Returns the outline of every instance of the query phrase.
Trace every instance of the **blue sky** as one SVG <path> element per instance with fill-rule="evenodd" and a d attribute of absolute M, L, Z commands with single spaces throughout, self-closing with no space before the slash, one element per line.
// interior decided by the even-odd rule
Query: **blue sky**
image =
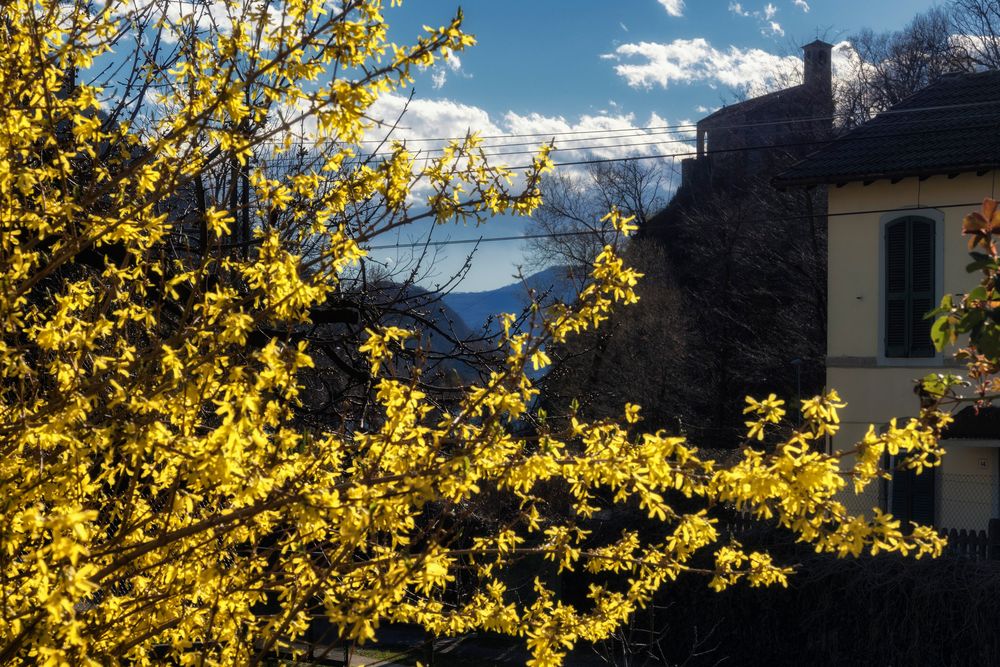
<path fill-rule="evenodd" d="M 693 121 L 734 98 L 734 84 L 763 85 L 768 72 L 783 66 L 797 70 L 798 46 L 819 37 L 836 44 L 860 28 L 891 29 L 902 27 L 916 13 L 937 4 L 928 0 L 745 0 L 739 4 L 725 0 L 629 0 L 623 1 L 471 0 L 464 5 L 466 30 L 476 35 L 479 45 L 461 54 L 458 62 L 419 74 L 415 86 L 416 102 L 402 124 L 409 138 L 455 136 L 470 128 L 488 134 L 551 132 L 671 125 Z M 463 290 L 488 289 L 509 283 L 522 259 L 522 242 L 484 243 L 477 252 Z M 420 31 L 420 25 L 446 23 L 458 5 L 450 0 L 408 0 L 403 7 L 386 11 L 393 39 L 405 42 Z M 531 232 L 531 221 L 497 220 L 483 228 L 436 228 L 434 240 L 501 236 Z M 638 137 L 639 148 L 604 148 L 556 155 L 556 160 L 685 150 L 685 146 L 659 147 Z M 427 285 L 447 278 L 463 260 L 470 246 L 441 247 Z M 378 249 L 372 256 L 392 263 L 404 261 L 410 250 Z M 423 239 L 423 229 L 403 232 L 396 241 L 402 243 Z M 399 100 L 389 100 L 383 109 L 387 114 L 399 108 Z M 524 164 L 522 156 L 510 156 L 511 164 Z M 562 134 L 563 138 L 591 137 Z"/>

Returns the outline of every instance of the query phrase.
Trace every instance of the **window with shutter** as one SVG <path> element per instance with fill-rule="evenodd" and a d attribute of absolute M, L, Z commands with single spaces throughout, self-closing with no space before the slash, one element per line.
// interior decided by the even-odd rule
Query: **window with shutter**
<path fill-rule="evenodd" d="M 896 470 L 893 474 L 890 512 L 898 519 L 902 521 L 904 527 L 908 527 L 910 521 L 925 525 L 935 525 L 935 484 L 936 468 L 925 468 L 919 476 L 912 470 Z"/>
<path fill-rule="evenodd" d="M 931 322 L 923 317 L 936 305 L 935 222 L 927 218 L 912 216 L 898 219 L 886 225 L 884 249 L 885 290 L 884 347 L 886 357 L 934 357 L 935 351 L 930 336 Z"/>

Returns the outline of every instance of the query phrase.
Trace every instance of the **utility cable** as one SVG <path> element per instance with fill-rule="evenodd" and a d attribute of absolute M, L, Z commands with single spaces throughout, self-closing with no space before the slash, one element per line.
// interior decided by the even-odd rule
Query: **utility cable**
<path fill-rule="evenodd" d="M 369 250 L 400 249 L 405 248 L 428 247 L 437 247 L 455 245 L 465 245 L 495 242 L 592 235 L 610 233 L 607 229 L 596 230 L 577 230 L 560 232 L 490 237 L 481 237 L 474 239 L 459 239 L 439 241 L 429 241 L 410 243 L 371 245 L 366 248 Z M 807 215 L 762 217 L 743 221 L 748 224 L 775 222 L 789 222 L 813 218 L 830 218 L 859 215 L 904 212 L 909 209 L 898 208 L 872 209 L 858 210 L 843 212 Z M 982 201 L 975 202 L 934 205 L 931 208 L 964 208 L 980 206 Z"/>

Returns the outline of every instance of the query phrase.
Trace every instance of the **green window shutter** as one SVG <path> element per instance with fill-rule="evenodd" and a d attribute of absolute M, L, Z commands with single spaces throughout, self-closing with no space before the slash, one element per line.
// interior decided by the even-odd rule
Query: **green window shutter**
<path fill-rule="evenodd" d="M 892 487 L 890 511 L 894 516 L 901 521 L 904 527 L 909 520 L 912 514 L 912 490 L 914 478 L 913 472 L 909 470 L 895 470 L 892 474 Z"/>
<path fill-rule="evenodd" d="M 905 220 L 900 220 L 885 226 L 885 284 L 886 294 L 885 317 L 885 353 L 887 357 L 905 357 L 907 349 L 907 297 L 908 293 L 906 275 L 907 263 L 907 226 Z"/>
<path fill-rule="evenodd" d="M 910 343 L 908 357 L 934 357 L 935 351 L 930 335 L 932 322 L 923 317 L 935 307 L 935 226 L 933 221 L 921 218 L 913 218 L 909 220 L 910 228 L 910 325 L 909 329 Z"/>
<path fill-rule="evenodd" d="M 924 319 L 924 315 L 934 308 L 936 300 L 935 287 L 935 223 L 927 218 L 907 217 L 895 221 L 885 227 L 885 356 L 890 357 L 932 357 L 935 353 L 930 337 L 931 322 Z"/>
<path fill-rule="evenodd" d="M 897 470 L 893 472 L 891 503 L 890 512 L 903 523 L 903 528 L 907 529 L 910 521 L 925 525 L 934 525 L 936 504 L 935 491 L 935 484 L 936 468 L 925 468 L 919 476 L 912 470 Z"/>
<path fill-rule="evenodd" d="M 912 512 L 909 520 L 926 525 L 935 525 L 935 484 L 936 468 L 926 468 L 918 475 L 909 471 L 912 476 L 912 497 L 911 504 Z"/>

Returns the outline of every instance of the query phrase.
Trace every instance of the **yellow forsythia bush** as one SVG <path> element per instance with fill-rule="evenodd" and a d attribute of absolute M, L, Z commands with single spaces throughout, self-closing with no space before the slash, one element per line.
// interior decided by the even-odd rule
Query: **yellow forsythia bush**
<path fill-rule="evenodd" d="M 297 421 L 302 374 L 315 363 L 302 332 L 338 295 L 338 281 L 364 254 L 363 243 L 426 212 L 439 222 L 477 220 L 494 213 L 529 214 L 538 203 L 538 177 L 552 166 L 543 148 L 512 191 L 509 170 L 488 164 L 472 135 L 425 163 L 399 144 L 372 160 L 359 149 L 375 100 L 410 83 L 410 72 L 472 45 L 458 18 L 403 47 L 388 42 L 381 0 L 193 4 L 159 3 L 10 0 L 0 10 L 0 663 L 34 665 L 251 664 L 294 646 L 316 614 L 324 614 L 346 639 L 369 640 L 382 622 L 415 622 L 440 635 L 484 629 L 526 637 L 535 665 L 557 665 L 574 644 L 606 637 L 665 584 L 689 570 L 702 571 L 717 590 L 744 579 L 752 585 L 784 584 L 789 569 L 720 536 L 708 511 L 678 512 L 668 499 L 676 494 L 752 512 L 793 530 L 820 551 L 844 555 L 883 550 L 936 555 L 942 541 L 927 527 L 905 535 L 890 516 L 851 517 L 836 498 L 845 486 L 838 460 L 813 446 L 838 427 L 836 393 L 803 402 L 804 424 L 767 454 L 748 447 L 737 465 L 720 468 L 682 438 L 639 431 L 639 406 L 624 406 L 620 423 L 579 421 L 524 437 L 513 428 L 538 393 L 525 371 L 547 366 L 546 345 L 601 324 L 615 304 L 631 304 L 638 277 L 608 248 L 595 261 L 591 282 L 574 305 L 549 310 L 528 333 L 508 327 L 502 342 L 507 362 L 447 406 L 432 400 L 414 378 L 394 377 L 392 356 L 413 334 L 398 328 L 370 328 L 359 348 L 367 358 L 377 418 L 351 421 L 333 433 Z M 853 490 L 879 477 L 883 452 L 911 452 L 910 461 L 933 462 L 944 416 L 928 410 L 920 418 L 868 437 L 854 449 Z M 621 586 L 593 584 L 583 609 L 562 602 L 543 573 L 532 597 L 507 591 L 504 571 L 516 559 L 534 553 L 557 568 L 618 573 Z M 456 541 L 453 531 L 420 520 L 429 505 L 460 510 L 487 492 L 511 495 L 520 509 L 507 525 Z M 663 539 L 650 544 L 628 530 L 614 543 L 592 545 L 580 524 L 607 502 L 636 504 L 664 524 Z M 782 420 L 783 402 L 772 397 L 748 405 L 749 438 L 762 438 Z M 572 515 L 555 520 L 539 510 L 538 488 L 557 480 L 570 496 Z M 290 160 L 297 127 L 309 127 L 310 160 Z M 115 67 L 125 68 L 118 88 L 85 82 Z M 713 552 L 714 567 L 694 568 L 693 556 Z M 459 572 L 476 586 L 452 589 Z M 612 223 L 627 231 L 630 222 L 613 212 Z"/>

